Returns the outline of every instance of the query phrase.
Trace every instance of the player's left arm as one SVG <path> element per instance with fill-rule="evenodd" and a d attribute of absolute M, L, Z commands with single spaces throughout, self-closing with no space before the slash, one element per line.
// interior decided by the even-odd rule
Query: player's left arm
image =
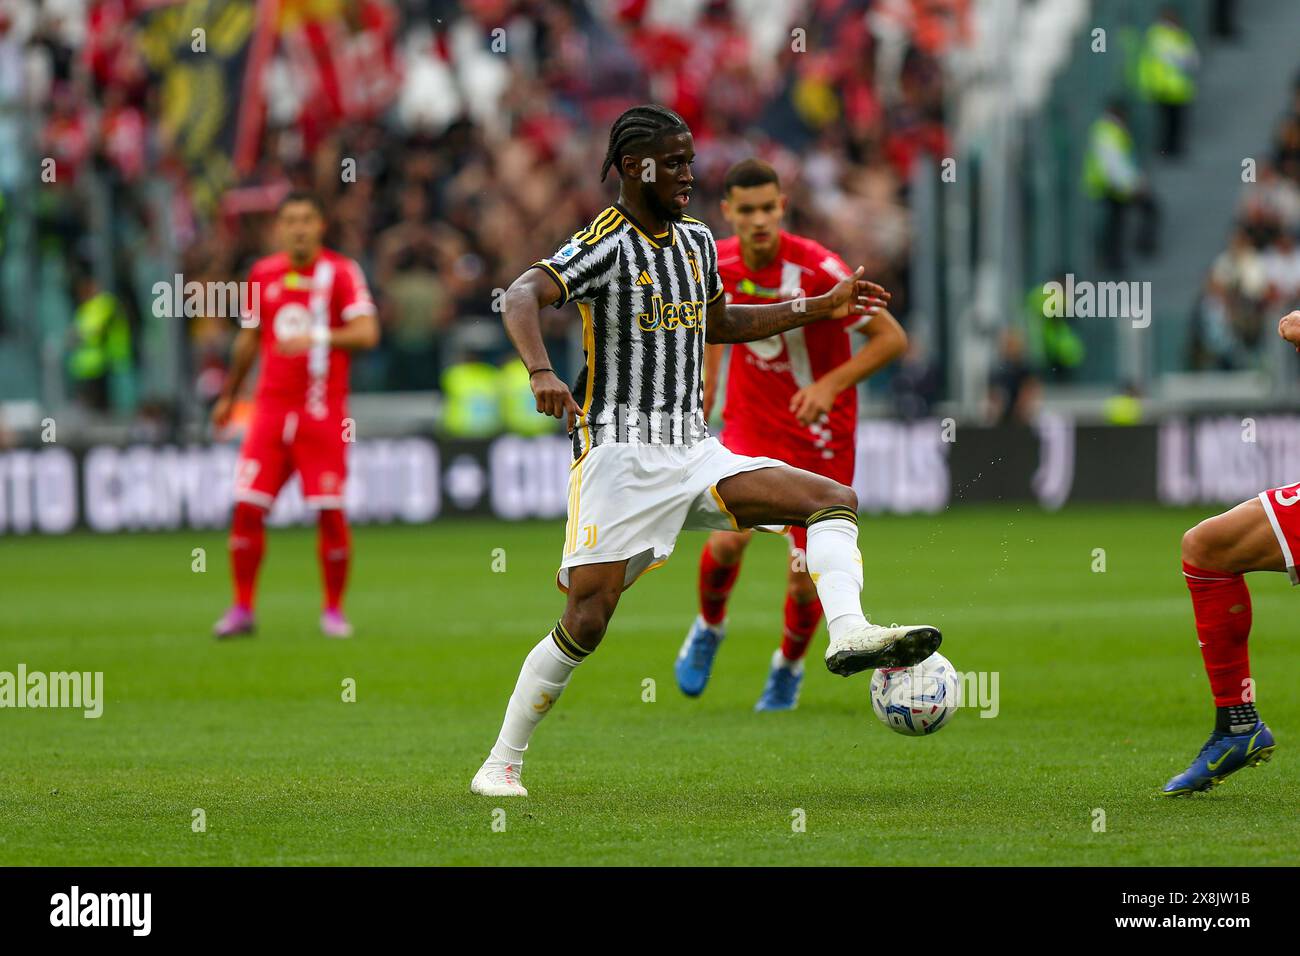
<path fill-rule="evenodd" d="M 867 341 L 850 359 L 830 370 L 810 385 L 799 390 L 791 399 L 790 410 L 802 424 L 809 425 L 828 413 L 837 397 L 897 359 L 906 351 L 908 341 L 906 332 L 887 309 L 880 308 L 862 329 Z"/>
<path fill-rule="evenodd" d="M 772 304 L 726 304 L 724 295 L 719 293 L 708 306 L 706 316 L 706 341 L 710 343 L 731 343 L 755 341 L 820 320 L 841 318 L 851 315 L 872 315 L 887 305 L 890 295 L 883 287 L 862 277 L 865 270 L 860 266 L 853 274 L 837 283 L 826 294 L 810 297 L 803 297 Z"/>
<path fill-rule="evenodd" d="M 342 326 L 329 329 L 329 347 L 349 350 L 368 350 L 377 346 L 380 338 L 380 330 L 376 312 L 373 308 L 369 311 L 357 313 Z"/>

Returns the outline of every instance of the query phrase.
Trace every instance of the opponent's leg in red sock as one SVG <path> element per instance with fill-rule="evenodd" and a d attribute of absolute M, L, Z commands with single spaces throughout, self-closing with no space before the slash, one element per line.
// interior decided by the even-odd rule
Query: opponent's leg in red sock
<path fill-rule="evenodd" d="M 787 593 L 784 610 L 784 630 L 780 652 L 786 661 L 794 662 L 803 659 L 824 612 L 814 583 L 807 571 L 807 531 L 803 528 L 792 528 L 788 533 L 791 546 Z"/>
<path fill-rule="evenodd" d="M 340 611 L 350 563 L 350 532 L 342 509 L 321 509 L 318 520 L 318 554 L 321 566 L 324 591 L 324 610 Z"/>
<path fill-rule="evenodd" d="M 1248 654 L 1248 638 L 1252 621 L 1252 608 L 1248 588 L 1242 575 L 1198 568 L 1184 561 L 1183 571 L 1191 595 L 1199 644 L 1216 706 L 1225 707 L 1253 701 Z"/>
<path fill-rule="evenodd" d="M 253 606 L 258 572 L 265 550 L 264 509 L 246 502 L 236 502 L 233 513 L 228 543 L 231 560 L 235 605 L 251 611 Z"/>
<path fill-rule="evenodd" d="M 718 542 L 714 540 L 725 535 L 729 538 L 733 533 L 724 532 L 719 535 L 713 535 L 706 541 L 701 554 L 698 582 L 700 614 L 704 621 L 712 626 L 720 625 L 725 618 L 728 599 L 737 579 L 744 546 L 743 541 L 737 546 L 725 538 Z M 715 543 L 720 554 L 715 555 Z"/>
<path fill-rule="evenodd" d="M 787 592 L 784 611 L 784 629 L 781 647 L 781 652 L 785 659 L 792 662 L 802 659 L 805 655 L 822 618 L 822 607 L 814 589 L 809 601 L 806 594 L 797 594 L 792 590 Z"/>

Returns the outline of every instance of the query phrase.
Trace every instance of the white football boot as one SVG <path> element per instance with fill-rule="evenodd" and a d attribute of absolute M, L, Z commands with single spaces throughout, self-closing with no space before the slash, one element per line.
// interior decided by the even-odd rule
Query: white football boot
<path fill-rule="evenodd" d="M 471 793 L 485 796 L 500 797 L 527 797 L 528 790 L 520 783 L 521 764 L 512 764 L 490 755 L 475 775 L 470 786 Z"/>
<path fill-rule="evenodd" d="M 858 628 L 831 641 L 825 657 L 827 667 L 831 672 L 841 676 L 848 676 L 867 669 L 912 666 L 926 659 L 938 649 L 942 641 L 941 631 L 931 626 L 915 625 L 882 627 L 866 621 Z"/>

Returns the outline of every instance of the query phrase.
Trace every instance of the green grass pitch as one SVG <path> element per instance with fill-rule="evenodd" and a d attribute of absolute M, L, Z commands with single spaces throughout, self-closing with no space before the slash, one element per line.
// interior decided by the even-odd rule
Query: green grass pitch
<path fill-rule="evenodd" d="M 223 532 L 0 540 L 0 669 L 104 671 L 106 706 L 98 721 L 67 710 L 0 710 L 0 864 L 865 864 L 1293 864 L 1300 861 L 1300 776 L 1290 742 L 1300 730 L 1300 644 L 1294 629 L 1296 599 L 1283 575 L 1252 577 L 1256 626 L 1251 650 L 1261 709 L 1281 744 L 1272 764 L 1241 772 L 1210 794 L 1171 802 L 1155 792 L 1191 759 L 1211 727 L 1210 705 L 1177 556 L 1180 532 L 1205 511 L 1078 507 L 1053 515 L 1009 506 L 863 520 L 867 606 L 877 621 L 932 622 L 945 629 L 944 652 L 960 670 L 998 672 L 1001 712 L 991 720 L 965 708 L 934 738 L 905 738 L 890 732 L 869 712 L 868 674 L 837 679 L 820 666 L 825 630 L 817 637 L 799 711 L 789 714 L 752 713 L 781 624 L 783 543 L 760 535 L 732 600 L 731 629 L 706 695 L 689 701 L 677 692 L 670 666 L 694 610 L 694 575 L 702 534 L 682 535 L 675 558 L 625 594 L 610 633 L 536 734 L 523 777 L 533 796 L 518 802 L 471 797 L 467 784 L 492 742 L 522 657 L 558 617 L 563 601 L 552 582 L 563 534 L 561 524 L 444 523 L 422 528 L 357 528 L 349 609 L 358 637 L 334 643 L 316 634 L 318 591 L 313 530 L 271 530 L 255 639 L 217 645 L 207 634 L 229 596 Z M 206 573 L 191 570 L 193 548 L 207 549 Z M 192 830 L 193 810 L 205 811 L 206 833 Z M 356 702 L 343 702 L 344 679 L 355 680 Z M 1104 549 L 1105 573 L 1093 572 L 1094 549 Z M 505 572 L 492 571 L 496 548 L 504 549 Z"/>

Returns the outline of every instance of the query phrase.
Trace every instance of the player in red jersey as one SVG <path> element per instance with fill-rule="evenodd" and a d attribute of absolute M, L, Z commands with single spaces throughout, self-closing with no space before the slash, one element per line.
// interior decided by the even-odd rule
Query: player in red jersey
<path fill-rule="evenodd" d="M 347 405 L 351 351 L 375 347 L 380 336 L 376 313 L 361 270 L 353 260 L 322 247 L 325 219 L 319 200 L 307 193 L 290 193 L 279 206 L 276 223 L 283 251 L 255 262 L 250 272 L 229 374 L 211 415 L 218 429 L 230 421 L 234 399 L 259 352 L 262 364 L 251 421 L 238 460 L 229 544 L 234 582 L 234 604 L 213 628 L 220 639 L 254 631 L 253 603 L 257 575 L 265 547 L 264 518 L 282 487 L 295 471 L 300 475 L 305 503 L 318 509 L 319 547 L 324 593 L 321 628 L 326 637 L 351 637 L 351 628 L 340 608 L 350 560 L 350 536 L 344 515 L 347 447 L 352 431 Z"/>
<path fill-rule="evenodd" d="M 853 479 L 857 414 L 856 384 L 900 356 L 908 344 L 904 330 L 883 308 L 870 315 L 818 321 L 767 339 L 738 345 L 731 355 L 720 440 L 728 449 L 746 456 L 769 456 L 848 485 Z M 725 178 L 722 211 L 736 235 L 718 242 L 718 265 L 728 303 L 764 303 L 820 295 L 851 274 L 841 258 L 814 241 L 780 229 L 787 201 L 773 167 L 753 158 L 731 167 Z M 702 551 L 699 574 L 700 609 L 674 665 L 679 687 L 687 696 L 699 696 L 706 686 L 718 646 L 724 637 L 726 606 L 752 531 L 712 532 Z M 806 530 L 794 527 L 787 531 L 791 546 L 783 639 L 773 658 L 768 681 L 755 709 L 786 710 L 795 708 L 803 673 L 803 659 L 823 613 L 815 586 L 805 567 Z M 710 345 L 706 355 L 704 408 L 710 409 L 724 345 Z M 855 329 L 865 333 L 868 342 L 854 355 L 848 335 Z"/>
<path fill-rule="evenodd" d="M 1181 553 L 1184 577 L 1191 596 L 1198 641 L 1216 708 L 1215 729 L 1188 768 L 1168 781 L 1162 791 L 1167 796 L 1180 796 L 1211 789 L 1232 772 L 1270 759 L 1276 746 L 1272 732 L 1257 714 L 1255 686 L 1249 670 L 1248 640 L 1252 624 L 1252 605 L 1244 574 L 1257 571 L 1287 572 L 1293 584 L 1300 583 L 1300 482 L 1268 490 L 1228 511 L 1200 522 L 1183 535 Z M 1279 321 L 1278 334 L 1300 352 L 1300 311 L 1292 311 Z"/>

